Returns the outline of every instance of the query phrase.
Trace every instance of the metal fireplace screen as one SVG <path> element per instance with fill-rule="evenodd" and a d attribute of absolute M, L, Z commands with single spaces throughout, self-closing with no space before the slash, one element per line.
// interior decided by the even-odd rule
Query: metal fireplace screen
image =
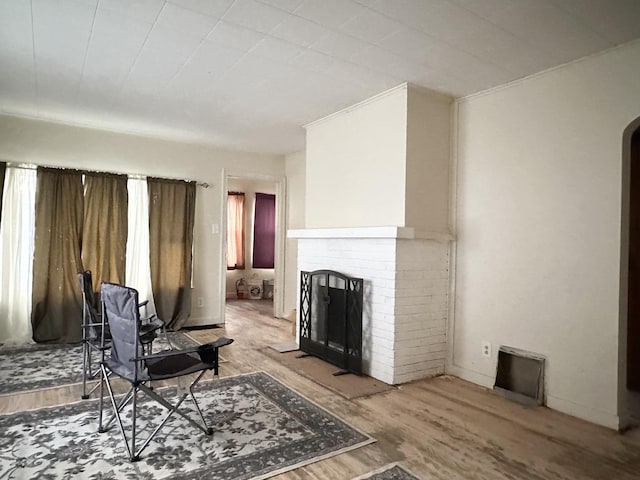
<path fill-rule="evenodd" d="M 301 271 L 300 338 L 300 350 L 323 359 L 336 365 L 346 372 L 362 374 L 362 326 L 363 280 L 346 276 L 338 272 L 327 270 L 320 270 L 311 272 Z"/>

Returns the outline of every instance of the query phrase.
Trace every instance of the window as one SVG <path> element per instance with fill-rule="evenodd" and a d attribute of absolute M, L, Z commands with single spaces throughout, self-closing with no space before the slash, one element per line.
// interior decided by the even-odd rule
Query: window
<path fill-rule="evenodd" d="M 275 225 L 275 195 L 260 193 L 255 193 L 255 200 L 254 234 L 253 251 L 253 268 L 274 268 Z"/>
<path fill-rule="evenodd" d="M 241 269 L 245 269 L 244 250 L 244 223 L 244 202 L 245 198 L 244 193 L 236 192 L 229 192 L 227 206 L 227 270 Z"/>

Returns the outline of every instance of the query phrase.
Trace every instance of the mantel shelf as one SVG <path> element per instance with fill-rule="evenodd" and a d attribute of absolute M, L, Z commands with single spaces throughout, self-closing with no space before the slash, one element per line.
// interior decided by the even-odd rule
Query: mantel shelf
<path fill-rule="evenodd" d="M 452 241 L 455 238 L 449 232 L 431 232 L 417 231 L 413 228 L 409 227 L 387 226 L 380 226 L 378 227 L 354 227 L 332 228 L 321 228 L 299 229 L 288 230 L 287 237 L 294 239 L 403 239 L 432 240 L 442 242 Z"/>

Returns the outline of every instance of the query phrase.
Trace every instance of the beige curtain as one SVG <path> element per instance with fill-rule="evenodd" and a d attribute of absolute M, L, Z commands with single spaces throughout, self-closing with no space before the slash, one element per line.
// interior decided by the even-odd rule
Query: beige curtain
<path fill-rule="evenodd" d="M 101 283 L 106 282 L 125 284 L 125 268 L 126 248 L 128 229 L 128 207 L 127 176 L 99 173 L 87 173 L 85 177 L 85 199 L 82 256 L 83 267 L 93 273 L 94 290 L 99 291 Z"/>
<path fill-rule="evenodd" d="M 35 245 L 33 264 L 32 323 L 34 341 L 41 342 L 73 343 L 81 340 L 81 295 L 76 274 L 82 270 L 81 252 L 83 217 L 83 196 L 82 173 L 76 171 L 39 168 L 36 194 Z"/>
<path fill-rule="evenodd" d="M 227 270 L 245 269 L 245 233 L 244 202 L 245 198 L 244 193 L 234 192 L 228 192 L 227 219 Z"/>
<path fill-rule="evenodd" d="M 152 178 L 148 178 L 149 208 L 149 238 L 151 277 L 153 293 L 158 317 L 166 322 L 170 329 L 179 330 L 189 318 L 191 307 L 191 288 L 193 229 L 194 224 L 196 187 L 195 182 L 187 182 Z"/>

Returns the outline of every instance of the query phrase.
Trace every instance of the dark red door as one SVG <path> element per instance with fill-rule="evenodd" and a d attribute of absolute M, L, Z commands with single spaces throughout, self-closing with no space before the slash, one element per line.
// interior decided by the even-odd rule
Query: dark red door
<path fill-rule="evenodd" d="M 629 228 L 629 255 L 628 278 L 628 318 L 627 341 L 627 386 L 628 390 L 640 391 L 640 128 L 633 133 L 631 144 L 630 179 Z"/>

